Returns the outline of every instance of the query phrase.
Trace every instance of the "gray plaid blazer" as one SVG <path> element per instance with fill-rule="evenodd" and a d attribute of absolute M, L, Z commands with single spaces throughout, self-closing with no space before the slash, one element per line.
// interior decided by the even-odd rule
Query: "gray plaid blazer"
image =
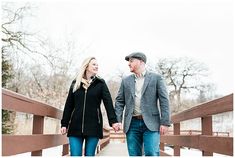
<path fill-rule="evenodd" d="M 144 122 L 149 130 L 154 131 L 159 131 L 160 125 L 164 125 L 169 126 L 170 124 L 170 118 L 169 99 L 167 89 L 164 81 L 161 75 L 151 72 L 146 72 L 144 83 L 142 89 L 141 106 L 141 110 Z M 122 122 L 123 116 L 124 111 L 124 123 L 123 125 L 124 131 L 126 134 L 129 128 L 133 113 L 134 109 L 135 102 L 134 97 L 135 99 L 135 77 L 133 73 L 132 75 L 128 76 L 122 80 L 115 102 L 115 114 L 116 112 L 118 122 Z"/>

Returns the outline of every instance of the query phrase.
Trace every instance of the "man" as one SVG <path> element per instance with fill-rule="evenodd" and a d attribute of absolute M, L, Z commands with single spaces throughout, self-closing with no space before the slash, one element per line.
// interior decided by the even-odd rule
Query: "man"
<path fill-rule="evenodd" d="M 168 95 L 165 84 L 163 78 L 159 75 L 155 73 L 146 71 L 145 65 L 146 63 L 146 55 L 140 52 L 135 52 L 125 57 L 125 60 L 127 60 L 130 71 L 134 73 L 134 74 L 128 76 L 122 80 L 121 85 L 116 98 L 115 105 L 115 110 L 119 124 L 119 128 L 120 128 L 123 116 L 123 112 L 125 107 L 124 122 L 124 131 L 126 135 L 128 151 L 130 156 L 142 156 L 142 150 L 145 156 L 159 156 L 160 134 L 164 134 L 168 130 L 168 126 L 170 126 L 169 111 L 169 104 Z"/>

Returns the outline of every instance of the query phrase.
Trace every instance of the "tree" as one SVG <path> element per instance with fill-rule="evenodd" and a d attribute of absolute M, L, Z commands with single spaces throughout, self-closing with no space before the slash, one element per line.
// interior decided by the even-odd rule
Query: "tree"
<path fill-rule="evenodd" d="M 206 66 L 202 63 L 201 63 L 189 58 L 172 58 L 168 59 L 164 58 L 160 59 L 156 67 L 156 70 L 164 76 L 166 80 L 167 84 L 169 88 L 169 93 L 172 104 L 176 106 L 176 109 L 173 109 L 177 111 L 182 104 L 182 99 L 181 97 L 183 92 L 190 92 L 193 90 L 197 90 L 197 91 L 201 89 L 201 86 L 205 85 L 205 83 L 203 83 L 203 77 L 206 77 L 208 74 L 208 70 Z"/>
<path fill-rule="evenodd" d="M 30 56 L 30 54 L 37 54 L 44 55 L 37 51 L 33 51 L 34 46 L 31 44 L 36 43 L 40 43 L 40 41 L 35 41 L 34 34 L 30 33 L 26 31 L 25 27 L 20 27 L 24 24 L 23 20 L 27 17 L 31 16 L 31 6 L 28 4 L 22 7 L 15 9 L 15 5 L 12 3 L 5 2 L 7 3 L 2 3 L 2 21 L 1 28 L 2 34 L 1 38 L 2 44 L 2 49 L 1 53 L 2 57 L 2 87 L 9 89 L 9 87 L 11 80 L 20 75 L 19 73 L 15 73 L 15 65 L 12 64 L 16 62 L 16 60 L 20 60 L 20 55 L 26 55 Z M 2 133 L 7 134 L 12 133 L 14 129 L 14 122 L 16 114 L 17 113 L 5 110 L 2 110 Z M 14 89 L 15 93 L 19 91 L 19 88 L 17 85 Z M 22 57 L 21 62 L 26 58 Z M 20 83 L 19 81 L 15 83 Z"/>
<path fill-rule="evenodd" d="M 9 79 L 11 79 L 13 76 L 12 69 L 12 65 L 9 60 L 10 59 L 6 59 L 6 55 L 4 53 L 2 49 L 2 87 L 6 87 L 6 85 Z"/>
<path fill-rule="evenodd" d="M 60 42 L 52 40 L 48 34 L 43 34 L 44 30 L 38 27 L 37 30 L 33 27 L 27 27 L 33 22 L 32 20 L 35 9 L 37 6 L 33 8 L 31 3 L 28 3 L 23 6 L 17 6 L 16 3 L 3 3 L 2 9 L 3 13 L 2 19 L 2 51 L 12 60 L 12 70 L 14 77 L 8 80 L 7 87 L 6 88 L 27 96 L 31 98 L 39 100 L 62 110 L 67 95 L 70 84 L 75 75 L 73 68 L 77 68 L 79 62 L 77 59 L 79 52 L 83 52 L 86 50 L 80 50 L 74 47 L 76 46 L 74 38 L 73 32 L 71 37 L 64 37 Z M 72 66 L 72 61 L 75 62 Z M 57 132 L 60 126 L 58 125 Z"/>
<path fill-rule="evenodd" d="M 45 44 L 45 40 L 40 37 L 36 36 L 40 36 L 35 33 L 29 32 L 25 27 L 24 19 L 28 18 L 32 16 L 31 12 L 32 8 L 30 4 L 26 4 L 23 6 L 15 9 L 13 3 L 3 3 L 2 8 L 2 23 L 1 27 L 2 31 L 2 50 L 7 54 L 12 54 L 14 53 L 19 55 L 20 53 L 28 55 L 31 54 L 37 54 L 43 56 L 44 58 L 48 58 L 48 57 L 39 51 L 38 51 L 34 49 L 44 45 Z"/>
<path fill-rule="evenodd" d="M 12 65 L 9 60 L 7 60 L 5 55 L 2 49 L 2 87 L 6 87 L 6 85 L 8 81 L 9 80 L 13 77 L 12 70 Z M 12 122 L 11 115 L 12 117 L 12 112 L 6 110 L 2 110 L 2 134 L 9 134 L 13 132 L 14 126 Z"/>
<path fill-rule="evenodd" d="M 212 100 L 215 98 L 218 98 L 223 96 L 219 96 L 215 94 L 216 88 L 217 87 L 213 84 L 211 83 L 207 83 L 209 84 L 201 85 L 198 90 L 199 91 L 199 95 L 197 101 L 198 103 L 202 103 L 207 101 Z"/>

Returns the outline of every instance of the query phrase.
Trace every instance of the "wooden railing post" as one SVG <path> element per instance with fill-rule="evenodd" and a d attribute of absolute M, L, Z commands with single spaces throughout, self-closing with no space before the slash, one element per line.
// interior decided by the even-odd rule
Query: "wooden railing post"
<path fill-rule="evenodd" d="M 165 144 L 164 143 L 160 143 L 160 150 L 164 151 L 164 148 Z"/>
<path fill-rule="evenodd" d="M 33 129 L 32 134 L 43 134 L 44 121 L 44 117 L 42 116 L 34 115 L 33 118 Z M 33 151 L 31 152 L 31 156 L 42 156 L 42 150 L 37 150 L 39 151 Z"/>
<path fill-rule="evenodd" d="M 207 117 L 202 117 L 201 120 L 202 124 L 201 122 L 202 130 L 202 135 L 211 135 L 211 137 L 213 133 L 212 128 L 212 116 L 205 116 Z M 202 151 L 202 155 L 205 156 L 213 156 L 213 152 Z"/>
<path fill-rule="evenodd" d="M 99 140 L 98 144 L 96 150 L 97 148 L 96 153 L 97 154 L 105 147 L 110 143 L 110 130 L 106 128 L 103 128 L 103 134 L 104 134 L 103 138 Z"/>
<path fill-rule="evenodd" d="M 180 135 L 180 123 L 175 123 L 174 126 L 174 135 Z M 174 147 L 174 156 L 180 156 L 180 146 L 176 145 Z"/>
<path fill-rule="evenodd" d="M 63 147 L 62 156 L 68 155 L 69 153 L 69 144 L 64 144 Z"/>

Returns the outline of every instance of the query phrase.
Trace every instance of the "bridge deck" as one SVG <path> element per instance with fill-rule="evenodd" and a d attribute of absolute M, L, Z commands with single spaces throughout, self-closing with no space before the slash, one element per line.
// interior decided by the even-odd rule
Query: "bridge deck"
<path fill-rule="evenodd" d="M 101 152 L 96 155 L 98 156 L 128 156 L 127 145 L 126 143 L 122 143 L 116 142 L 111 141 L 104 149 L 100 151 Z"/>
<path fill-rule="evenodd" d="M 95 156 L 128 156 L 127 145 L 126 143 L 115 142 L 111 141 L 104 149 L 100 151 L 100 153 Z M 201 151 L 197 149 L 191 149 L 184 147 L 180 149 L 181 151 L 181 156 L 190 156 L 188 157 L 192 156 L 192 155 L 201 157 L 202 155 Z M 165 147 L 165 152 L 168 154 L 173 155 L 173 149 L 169 147 Z M 217 154 L 218 153 L 213 153 L 213 156 L 221 156 L 225 157 L 225 155 Z"/>

